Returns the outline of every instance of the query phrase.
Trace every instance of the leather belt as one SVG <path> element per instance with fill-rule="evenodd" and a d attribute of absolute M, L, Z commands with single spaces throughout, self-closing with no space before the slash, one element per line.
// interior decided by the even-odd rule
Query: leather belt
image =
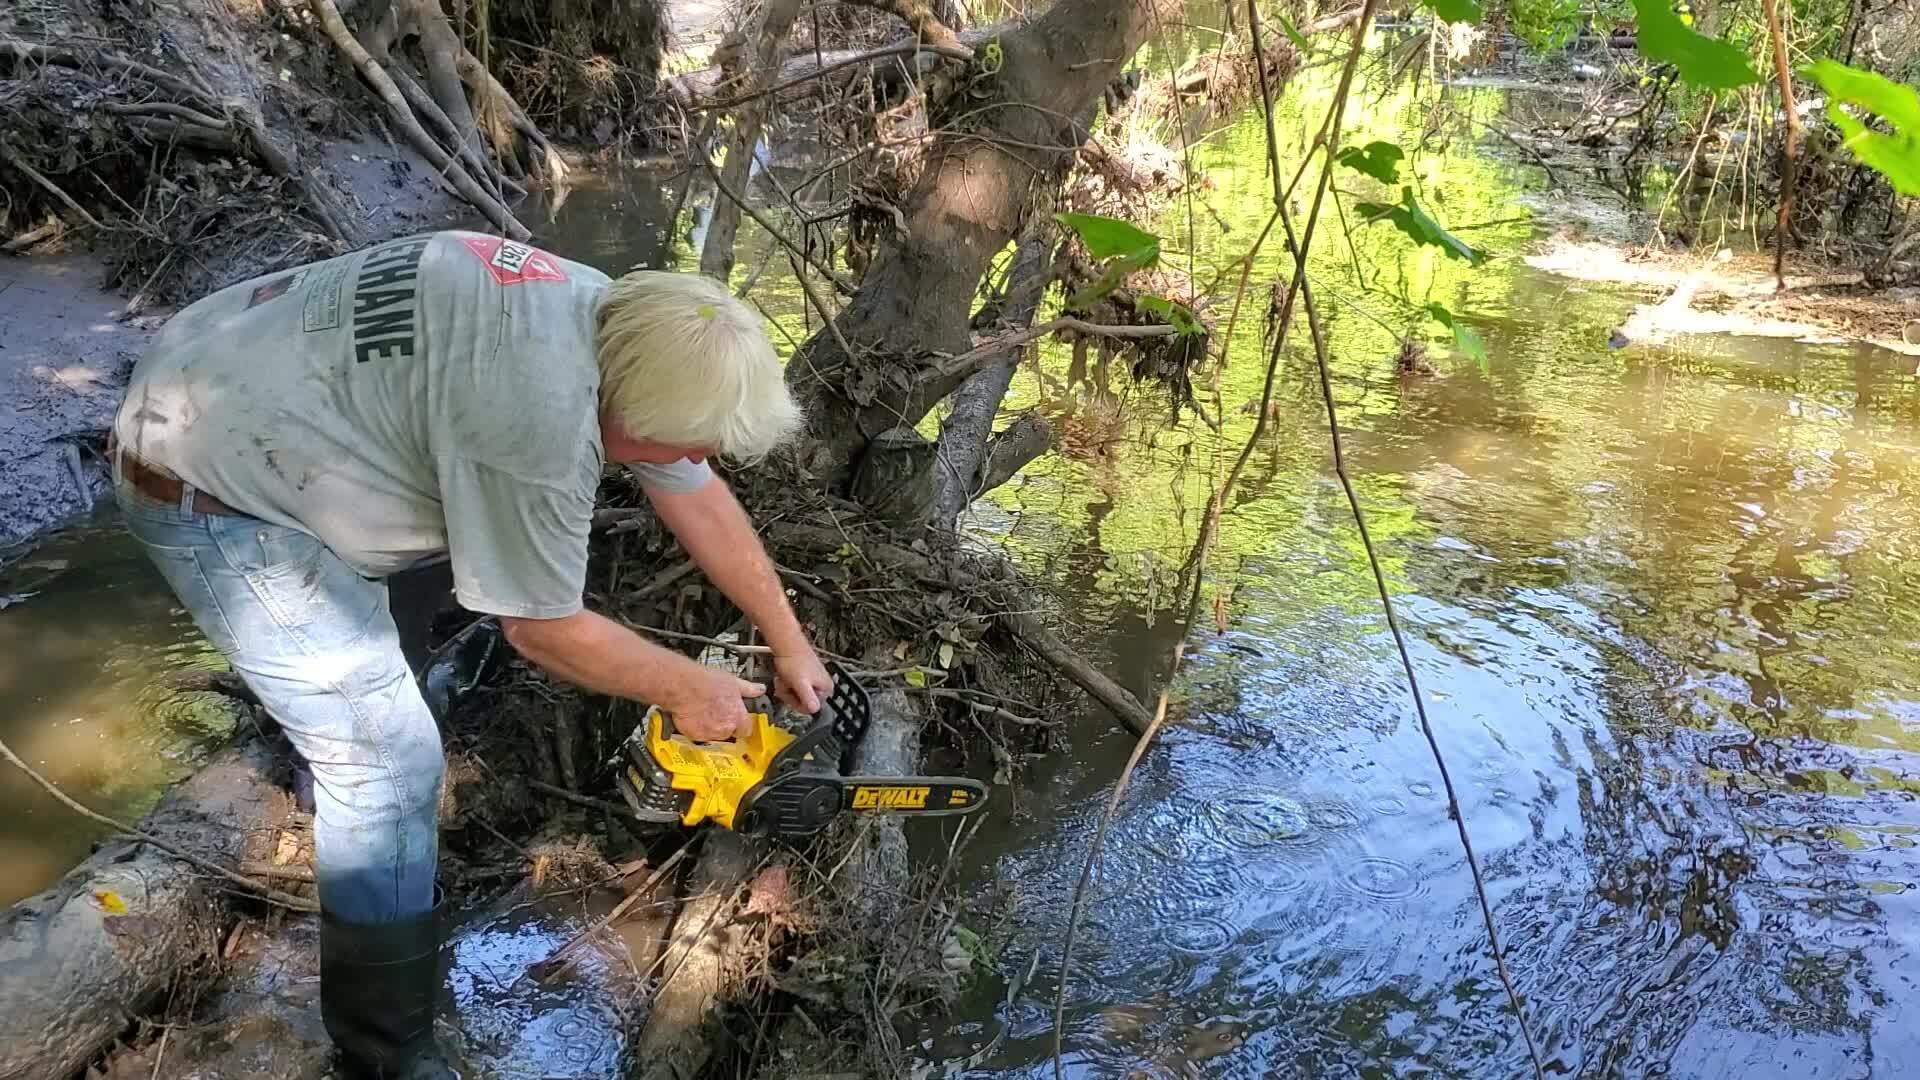
<path fill-rule="evenodd" d="M 130 486 L 147 497 L 176 507 L 181 503 L 183 495 L 191 486 L 164 468 L 145 461 L 131 451 L 117 445 L 116 441 L 110 434 L 106 447 L 109 461 L 117 460 L 120 477 Z M 205 491 L 192 489 L 191 510 L 196 513 L 230 516 L 247 516 Z"/>

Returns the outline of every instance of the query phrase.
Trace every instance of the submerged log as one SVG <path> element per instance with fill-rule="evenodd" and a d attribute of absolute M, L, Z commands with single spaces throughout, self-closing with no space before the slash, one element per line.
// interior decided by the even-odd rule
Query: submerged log
<path fill-rule="evenodd" d="M 211 977 L 227 915 L 227 886 L 170 854 L 137 840 L 111 839 L 50 889 L 15 904 L 0 917 L 0 1080 L 22 1080 L 70 1076 L 82 1068 L 126 1028 L 132 1018 L 185 978 Z M 147 833 L 229 869 L 292 807 L 288 793 L 271 779 L 272 752 L 258 739 L 225 750 L 167 794 L 140 825 Z"/>

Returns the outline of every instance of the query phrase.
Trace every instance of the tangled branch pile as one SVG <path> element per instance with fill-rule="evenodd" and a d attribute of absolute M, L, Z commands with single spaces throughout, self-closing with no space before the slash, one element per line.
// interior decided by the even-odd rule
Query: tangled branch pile
<path fill-rule="evenodd" d="M 528 235 L 510 207 L 533 187 L 562 185 L 567 171 L 551 141 L 492 68 L 498 68 L 535 102 L 541 117 L 576 135 L 610 132 L 654 92 L 665 33 L 655 0 L 582 0 L 545 9 L 529 4 L 459 4 L 457 20 L 435 0 L 270 0 L 256 5 L 187 4 L 163 6 L 137 21 L 103 14 L 79 0 L 23 0 L 0 9 L 0 245 L 8 251 L 47 250 L 78 230 L 107 259 L 114 283 L 153 299 L 190 300 L 236 280 L 478 212 L 492 229 L 519 239 Z"/>

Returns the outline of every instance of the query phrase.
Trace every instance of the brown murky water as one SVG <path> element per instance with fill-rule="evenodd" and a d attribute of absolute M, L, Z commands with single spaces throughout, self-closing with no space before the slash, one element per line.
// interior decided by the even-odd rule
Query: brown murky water
<path fill-rule="evenodd" d="M 1504 257 L 1478 273 L 1357 231 L 1375 274 L 1357 279 L 1332 260 L 1321 268 L 1351 457 L 1543 1059 L 1556 1077 L 1898 1077 L 1920 1072 L 1920 1011 L 1910 987 L 1920 935 L 1920 660 L 1920 508 L 1920 393 L 1909 361 L 1865 350 L 1724 338 L 1610 353 L 1606 334 L 1634 299 L 1530 270 L 1515 256 L 1534 235 L 1524 222 L 1471 233 Z M 1282 375 L 1273 435 L 1254 457 L 1212 567 L 1227 627 L 1196 626 L 1171 728 L 1143 761 L 1116 822 L 1067 977 L 1066 1071 L 1072 1076 L 1521 1077 L 1529 1067 L 1487 957 L 1470 881 L 1328 461 L 1317 393 L 1298 354 Z M 1077 449 L 1038 463 L 969 519 L 1052 583 L 1120 674 L 1150 692 L 1177 638 L 1183 564 L 1222 458 L 1250 430 L 1260 362 L 1251 335 L 1204 401 L 1223 427 L 1161 431 L 1147 394 L 1046 351 L 1020 376 L 1015 405 L 1045 410 Z M 198 730 L 154 714 L 136 690 L 155 669 L 205 658 L 143 564 L 117 541 L 83 537 L 38 557 L 66 561 L 36 597 L 0 615 L 12 711 L 4 729 L 77 789 L 136 812 L 141 793 L 190 760 Z M 976 928 L 994 957 L 952 1016 L 909 1041 L 930 1073 L 1049 1077 L 1051 1008 L 1071 887 L 1128 740 L 1090 720 L 1069 733 L 1071 752 L 1037 762 L 963 858 L 962 892 L 984 902 Z M 547 229 L 549 247 L 615 271 L 656 258 L 662 193 L 645 181 L 577 192 Z M 1214 181 L 1191 238 L 1179 213 L 1168 246 L 1205 272 L 1244 249 L 1262 206 L 1256 130 L 1242 122 L 1202 151 Z M 0 780 L 0 883 L 14 896 L 40 886 L 84 848 L 88 834 L 9 777 Z M 1461 141 L 1421 174 L 1450 226 L 1510 218 L 1538 179 Z M 567 929 L 505 916 L 479 924 L 455 986 L 499 1013 L 504 1034 L 547 1020 L 508 1001 L 514 957 L 547 949 Z M 1444 302 L 1485 337 L 1492 359 L 1480 365 L 1432 339 L 1433 374 L 1395 377 L 1390 333 L 1429 301 Z M 1424 111 L 1380 94 L 1355 137 L 1403 133 Z M 553 1037 L 582 1057 L 573 1075 L 599 1075 L 613 1050 L 568 1026 L 566 1002 Z M 754 293 L 796 335 L 805 318 L 788 282 L 771 272 Z M 1493 91 L 1465 95 L 1455 107 L 1484 118 L 1504 106 Z M 1037 957 L 1036 978 L 1009 998 L 1008 980 Z"/>

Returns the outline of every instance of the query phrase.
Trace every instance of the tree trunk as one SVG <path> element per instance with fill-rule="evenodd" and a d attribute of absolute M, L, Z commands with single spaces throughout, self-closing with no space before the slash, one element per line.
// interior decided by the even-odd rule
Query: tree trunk
<path fill-rule="evenodd" d="M 1785 291 L 1784 258 L 1786 249 L 1792 238 L 1791 223 L 1798 169 L 1798 152 L 1803 130 L 1796 103 L 1786 43 L 1776 0 L 1764 0 L 1764 7 L 1785 121 L 1781 155 L 1781 188 L 1777 213 L 1774 266 L 1777 291 Z"/>
<path fill-rule="evenodd" d="M 1023 230 L 1036 208 L 1037 195 L 1058 185 L 1087 137 L 1086 125 L 1066 119 L 1089 115 L 1106 87 L 1153 29 L 1155 10 L 1171 0 L 1061 0 L 1029 24 L 1001 35 L 998 70 L 969 69 L 966 130 L 951 130 L 932 143 L 920 177 L 901 205 L 904 232 L 885 237 L 856 296 L 835 321 L 839 334 L 819 333 L 806 343 L 804 361 L 787 369 L 811 420 L 806 465 L 833 489 L 844 490 L 859 452 L 874 435 L 899 425 L 912 426 L 991 358 L 958 370 L 937 361 L 970 351 L 969 317 L 976 286 L 992 259 Z M 932 113 L 936 126 L 946 123 L 937 102 Z M 860 355 L 847 356 L 842 339 Z"/>
<path fill-rule="evenodd" d="M 214 880 L 180 860 L 139 841 L 110 840 L 50 889 L 17 903 L 0 918 L 0 1080 L 39 1080 L 73 1075 L 128 1027 L 129 1020 L 189 972 L 213 973 L 203 962 L 215 955 L 226 920 L 224 892 Z M 284 817 L 291 805 L 286 792 L 268 779 L 273 758 L 265 745 L 256 740 L 222 752 L 167 794 L 140 826 L 160 838 L 225 866 L 237 866 L 248 843 Z M 127 914 L 108 913 L 122 903 Z"/>
<path fill-rule="evenodd" d="M 951 410 L 941 424 L 940 452 L 950 467 L 933 474 L 941 486 L 936 499 L 936 522 L 949 529 L 971 501 L 993 485 L 984 482 L 984 465 L 988 462 L 991 425 L 1009 388 L 1021 347 L 1014 347 L 965 381 L 952 397 Z M 990 322 L 984 329 L 994 333 L 1030 326 L 1052 275 L 1052 254 L 1058 231 L 1049 223 L 1028 230 L 1017 250 L 1007 293 L 994 306 Z M 1021 464 L 1044 451 L 1051 440 L 1041 422 L 1042 443 Z M 1034 427 L 1029 424 L 1020 447 L 1029 447 Z"/>
<path fill-rule="evenodd" d="M 725 194 L 730 191 L 746 199 L 764 118 L 771 99 L 762 96 L 743 105 L 735 116 L 735 127 L 720 174 L 720 191 L 716 192 L 714 209 L 701 253 L 700 272 L 726 283 L 734 263 L 734 246 L 742 208 Z M 762 12 L 755 53 L 745 93 L 758 94 L 770 88 L 780 69 L 780 49 L 800 8 L 800 0 L 768 0 Z M 694 153 L 705 153 L 704 147 L 694 147 Z M 795 266 L 796 274 L 804 273 L 804 268 Z"/>

